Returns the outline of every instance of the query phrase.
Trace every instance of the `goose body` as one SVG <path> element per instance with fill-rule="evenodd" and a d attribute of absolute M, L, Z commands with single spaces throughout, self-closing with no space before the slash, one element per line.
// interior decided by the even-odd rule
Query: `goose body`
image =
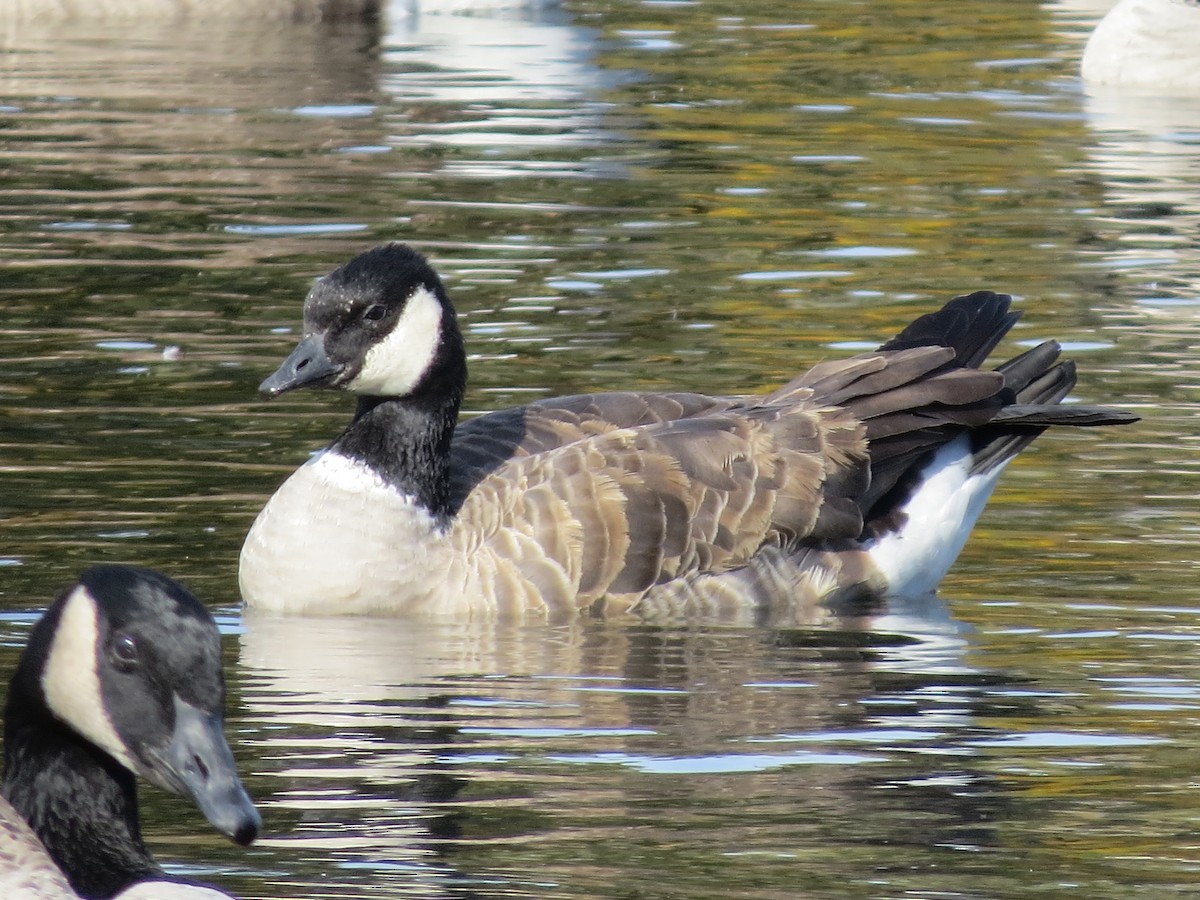
<path fill-rule="evenodd" d="M 208 611 L 182 587 L 158 573 L 121 566 L 98 566 L 90 569 L 51 606 L 35 626 L 10 686 L 4 714 L 3 800 L 0 804 L 0 885 L 6 898 L 74 897 L 137 900 L 228 896 L 215 889 L 169 879 L 149 854 L 140 836 L 134 773 L 193 800 L 213 826 L 239 844 L 249 844 L 262 824 L 236 773 L 232 754 L 222 732 L 224 692 L 218 631 Z"/>
<path fill-rule="evenodd" d="M 331 387 L 358 394 L 358 410 L 347 430 L 282 485 L 253 523 L 242 549 L 239 582 L 248 606 L 294 613 L 544 617 L 584 610 L 657 616 L 691 611 L 739 617 L 769 604 L 790 607 L 932 590 L 955 559 L 1005 464 L 1048 425 L 1122 424 L 1135 418 L 1111 409 L 1058 404 L 1075 382 L 1074 368 L 1050 341 L 991 371 L 978 368 L 1016 319 L 1007 296 L 980 291 L 919 319 L 874 353 L 822 363 L 771 394 L 730 398 L 687 393 L 605 393 L 550 399 L 457 423 L 466 374 L 462 336 L 440 280 L 418 252 L 391 243 L 363 253 L 318 282 L 305 301 L 304 339 L 261 389 L 270 396 L 301 386 Z"/>
<path fill-rule="evenodd" d="M 0 797 L 0 896 L 8 900 L 80 900 L 80 895 L 76 893 L 29 825 L 7 801 Z M 139 883 L 117 894 L 114 900 L 229 900 L 230 895 L 210 887 L 170 881 L 154 880 Z"/>
<path fill-rule="evenodd" d="M 1098 85 L 1109 85 L 1162 94 L 1192 94 L 1200 90 L 1200 0 L 1120 0 L 1099 23 L 1088 40 L 1081 63 L 1081 73 L 1084 81 Z"/>

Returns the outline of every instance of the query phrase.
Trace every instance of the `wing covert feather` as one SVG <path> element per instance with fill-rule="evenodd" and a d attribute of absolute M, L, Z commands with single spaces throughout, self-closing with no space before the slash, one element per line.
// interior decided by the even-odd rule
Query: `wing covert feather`
<path fill-rule="evenodd" d="M 788 407 L 753 407 L 733 412 L 716 413 L 637 428 L 592 429 L 582 420 L 570 422 L 567 431 L 583 435 L 543 451 L 512 457 L 479 480 L 463 504 L 459 519 L 473 523 L 463 538 L 472 553 L 505 557 L 523 569 L 539 558 L 538 590 L 554 592 L 541 600 L 552 608 L 565 603 L 583 608 L 601 597 L 627 597 L 631 603 L 655 585 L 688 574 L 726 571 L 745 564 L 767 540 L 793 540 L 813 536 L 854 537 L 861 528 L 861 518 L 843 496 L 826 514 L 827 486 L 839 495 L 864 482 L 867 463 L 862 427 L 839 411 Z M 477 585 L 499 608 L 524 602 L 498 562 L 489 583 Z M 535 441 L 543 442 L 547 420 L 562 425 L 562 408 L 528 415 Z M 473 450 L 489 445 L 481 436 L 470 444 Z M 513 531 L 530 539 L 514 543 Z"/>

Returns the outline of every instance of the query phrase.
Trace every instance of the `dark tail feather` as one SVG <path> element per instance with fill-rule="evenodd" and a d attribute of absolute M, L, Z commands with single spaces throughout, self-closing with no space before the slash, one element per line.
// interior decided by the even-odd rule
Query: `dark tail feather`
<path fill-rule="evenodd" d="M 971 408 L 948 406 L 938 402 L 890 412 L 879 421 L 867 420 L 872 459 L 872 484 L 865 496 L 869 519 L 887 515 L 913 491 L 923 461 L 942 444 L 965 432 L 970 436 L 973 457 L 972 471 L 983 475 L 1012 459 L 1048 427 L 1129 424 L 1139 417 L 1122 411 L 1098 406 L 1060 405 L 1077 382 L 1074 362 L 1058 361 L 1061 349 L 1057 342 L 1045 341 L 995 368 L 1004 380 L 989 404 L 980 405 L 986 420 L 973 425 L 965 414 Z M 946 369 L 978 369 L 1018 319 L 1019 313 L 1010 311 L 1011 297 L 986 290 L 952 299 L 941 310 L 919 317 L 879 350 L 900 350 L 929 346 L 950 347 L 956 355 L 943 369 L 933 370 L 917 379 L 921 386 L 945 376 Z M 860 400 L 852 400 L 849 407 L 870 405 Z"/>
<path fill-rule="evenodd" d="M 1074 363 L 1069 360 L 1055 367 L 1062 349 L 1056 341 L 1050 339 L 999 365 L 995 370 L 1004 376 L 1006 385 L 1011 389 L 1018 402 L 1027 403 L 1056 403 L 1066 396 L 1075 384 L 1076 374 Z"/>
<path fill-rule="evenodd" d="M 1082 427 L 1128 424 L 1138 421 L 1138 416 L 1108 407 L 1078 405 L 1030 406 L 1016 404 L 1003 409 L 992 419 L 992 423 L 1005 423 L 1011 426 L 1035 426 L 1046 427 L 1060 425 Z"/>
<path fill-rule="evenodd" d="M 1011 296 L 987 291 L 978 291 L 971 294 L 954 298 L 937 311 L 920 316 L 893 338 L 881 346 L 879 350 L 899 350 L 923 346 L 944 346 L 953 348 L 956 352 L 955 362 L 961 367 L 978 368 L 1020 317 L 1020 312 L 1010 312 Z"/>
<path fill-rule="evenodd" d="M 1047 428 L 1053 426 L 1092 426 L 1133 423 L 1139 417 L 1107 407 L 1065 405 L 1060 404 L 1076 383 L 1076 366 L 1071 360 L 1055 364 L 1061 349 L 1056 341 L 1046 341 L 998 367 L 1015 396 L 1015 403 L 1004 406 L 985 427 L 972 432 L 973 472 L 984 473 L 1014 457 Z"/>

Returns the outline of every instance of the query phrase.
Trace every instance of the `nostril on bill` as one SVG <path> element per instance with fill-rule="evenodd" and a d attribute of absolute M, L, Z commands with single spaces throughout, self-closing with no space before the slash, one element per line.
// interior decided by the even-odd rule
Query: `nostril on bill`
<path fill-rule="evenodd" d="M 248 846 L 258 837 L 259 825 L 257 822 L 246 822 L 236 830 L 232 837 L 233 841 L 240 846 Z"/>

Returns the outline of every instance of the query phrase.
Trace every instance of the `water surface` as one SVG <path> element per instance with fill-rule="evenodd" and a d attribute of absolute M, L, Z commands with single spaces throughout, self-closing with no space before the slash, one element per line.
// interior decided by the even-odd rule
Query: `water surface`
<path fill-rule="evenodd" d="M 182 801 L 144 790 L 145 824 L 153 850 L 173 867 L 250 897 L 1157 897 L 1193 894 L 1197 865 L 1194 745 L 1200 720 L 1195 483 L 1200 119 L 1187 101 L 1127 102 L 1082 91 L 1073 64 L 1095 12 L 1070 5 L 857 3 L 585 2 L 564 11 L 394 18 L 385 26 L 156 21 L 4 24 L 0 62 L 0 292 L 3 542 L 0 552 L 0 660 L 8 671 L 37 611 L 88 562 L 137 561 L 181 577 L 218 613 L 227 636 L 232 734 L 267 834 L 249 853 L 221 844 Z M 254 391 L 296 340 L 300 301 L 312 279 L 373 241 L 410 240 L 435 260 L 461 313 L 471 352 L 470 412 L 595 388 L 670 388 L 736 393 L 773 386 L 812 363 L 872 346 L 949 296 L 986 286 L 1013 292 L 1025 314 L 1003 351 L 1055 336 L 1080 363 L 1079 400 L 1118 403 L 1145 416 L 1137 427 L 1044 437 L 1012 467 L 937 602 L 819 628 L 740 629 L 583 621 L 565 626 L 457 627 L 390 621 L 290 621 L 240 615 L 235 574 L 240 539 L 267 495 L 349 415 L 345 398 L 309 393 L 265 404 Z"/>

